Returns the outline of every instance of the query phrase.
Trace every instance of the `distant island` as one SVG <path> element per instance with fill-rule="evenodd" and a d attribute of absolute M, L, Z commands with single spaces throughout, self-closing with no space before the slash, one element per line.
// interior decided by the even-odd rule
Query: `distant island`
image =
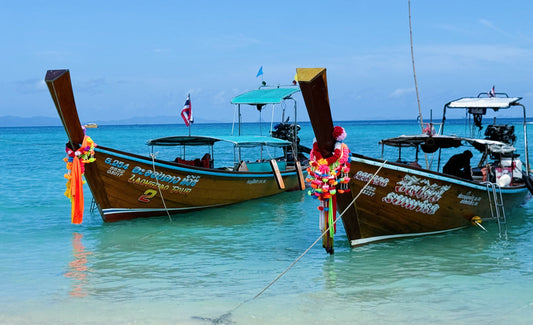
<path fill-rule="evenodd" d="M 54 118 L 50 117 L 44 117 L 40 116 L 32 117 L 24 118 L 26 117 L 6 116 L 0 116 L 0 127 L 14 127 L 37 126 L 61 126 L 61 122 L 59 117 Z"/>
<path fill-rule="evenodd" d="M 42 116 L 28 117 L 4 116 L 0 116 L 0 127 L 28 127 L 51 126 L 60 126 L 62 125 L 59 117 L 46 117 Z M 134 117 L 126 119 L 103 121 L 82 121 L 82 123 L 95 123 L 98 125 L 124 125 L 147 124 L 154 124 L 183 123 L 183 122 L 179 116 L 158 116 L 154 117 Z M 202 119 L 198 119 L 194 123 L 231 123 L 231 121 L 219 121 Z"/>

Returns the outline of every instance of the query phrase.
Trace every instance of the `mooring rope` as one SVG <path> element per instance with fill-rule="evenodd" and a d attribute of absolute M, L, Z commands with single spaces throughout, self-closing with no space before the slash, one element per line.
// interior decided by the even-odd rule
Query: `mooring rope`
<path fill-rule="evenodd" d="M 422 133 L 424 130 L 423 120 L 421 108 L 420 99 L 417 80 L 416 74 L 415 63 L 414 53 L 413 40 L 412 30 L 411 15 L 411 11 L 410 0 L 408 0 L 409 25 L 410 39 L 410 44 L 412 64 L 414 81 L 416 94 L 419 113 L 420 125 Z M 425 158 L 426 168 L 429 169 L 429 164 L 428 160 L 427 153 L 424 153 Z"/>
<path fill-rule="evenodd" d="M 171 223 L 173 221 L 166 205 L 162 191 L 159 183 L 157 177 L 155 177 L 156 182 L 159 193 L 164 207 L 169 219 Z M 152 163 L 153 171 L 154 175 L 156 173 L 155 164 L 155 156 L 158 154 L 151 152 L 150 155 L 152 159 Z"/>
<path fill-rule="evenodd" d="M 423 131 L 423 122 L 421 108 L 420 100 L 417 81 L 416 75 L 415 64 L 414 54 L 413 41 L 412 31 L 411 16 L 411 11 L 410 0 L 408 0 L 409 21 L 410 41 L 411 55 L 413 72 L 415 87 L 417 99 L 419 113 L 420 123 L 421 128 Z"/>
<path fill-rule="evenodd" d="M 338 220 L 342 218 L 342 217 L 359 197 L 368 185 L 372 182 L 375 177 L 387 162 L 385 159 L 380 166 L 355 197 L 342 212 L 336 220 L 325 230 L 322 233 L 305 251 L 297 258 L 282 272 L 273 280 L 266 286 L 261 290 L 254 296 L 242 302 L 224 314 L 215 319 L 204 317 L 193 317 L 193 318 L 211 321 L 214 324 L 222 324 L 230 315 L 232 313 L 243 305 L 255 299 L 261 295 L 284 275 L 299 261 L 321 240 L 324 235 L 328 233 L 330 228 L 334 226 Z"/>

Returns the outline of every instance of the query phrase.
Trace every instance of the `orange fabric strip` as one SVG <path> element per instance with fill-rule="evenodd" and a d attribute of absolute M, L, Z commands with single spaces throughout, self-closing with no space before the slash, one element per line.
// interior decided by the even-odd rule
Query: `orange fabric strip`
<path fill-rule="evenodd" d="M 71 196 L 72 209 L 71 220 L 73 224 L 81 224 L 83 219 L 84 202 L 83 189 L 82 173 L 81 168 L 81 163 L 79 158 L 76 155 L 73 159 L 71 174 Z"/>

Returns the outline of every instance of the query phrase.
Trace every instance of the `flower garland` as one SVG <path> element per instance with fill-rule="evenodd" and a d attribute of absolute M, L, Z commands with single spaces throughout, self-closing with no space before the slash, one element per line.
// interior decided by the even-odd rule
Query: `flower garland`
<path fill-rule="evenodd" d="M 436 131 L 432 123 L 430 124 L 426 123 L 424 128 L 422 132 L 427 135 L 432 136 L 436 134 Z"/>
<path fill-rule="evenodd" d="M 336 196 L 337 192 L 342 194 L 349 191 L 348 184 L 350 180 L 348 174 L 350 170 L 350 152 L 346 144 L 342 142 L 346 137 L 346 133 L 342 127 L 336 126 L 333 131 L 333 135 L 336 140 L 334 151 L 330 157 L 324 158 L 320 152 L 316 140 L 314 141 L 312 150 L 310 154 L 310 166 L 307 170 L 308 174 L 307 182 L 310 183 L 311 189 L 308 194 L 320 200 L 322 204 L 317 208 L 320 212 L 320 228 L 322 232 L 329 228 L 329 232 L 328 237 L 332 240 L 326 239 L 324 246 L 329 253 L 333 253 L 333 236 L 336 231 Z"/>
<path fill-rule="evenodd" d="M 66 186 L 67 188 L 64 194 L 71 200 L 72 209 L 71 210 L 71 222 L 74 224 L 81 224 L 83 217 L 83 206 L 84 201 L 82 185 L 85 183 L 82 178 L 85 170 L 85 163 L 90 163 L 95 161 L 94 157 L 96 144 L 94 142 L 89 136 L 85 135 L 81 147 L 75 151 L 67 145 L 65 149 L 67 156 L 63 159 L 67 163 L 66 167 L 68 171 L 64 176 L 67 180 Z"/>

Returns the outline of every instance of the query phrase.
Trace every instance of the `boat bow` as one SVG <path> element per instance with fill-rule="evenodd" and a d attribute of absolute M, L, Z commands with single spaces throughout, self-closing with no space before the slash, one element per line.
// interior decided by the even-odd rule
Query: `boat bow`
<path fill-rule="evenodd" d="M 308 112 L 315 136 L 319 150 L 323 157 L 327 157 L 331 156 L 334 150 L 335 142 L 333 135 L 333 125 L 328 94 L 326 72 L 326 68 L 297 68 L 297 74 L 298 80 L 304 101 Z"/>
<path fill-rule="evenodd" d="M 65 70 L 48 70 L 45 77 L 45 81 L 47 85 L 55 105 L 72 147 L 75 148 L 83 142 L 84 134 L 77 111 L 74 99 L 69 70 L 63 69 Z"/>

